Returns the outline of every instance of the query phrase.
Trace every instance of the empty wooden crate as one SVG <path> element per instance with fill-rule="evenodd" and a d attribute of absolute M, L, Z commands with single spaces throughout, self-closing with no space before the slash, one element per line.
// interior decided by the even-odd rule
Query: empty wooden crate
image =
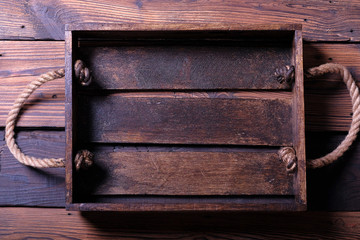
<path fill-rule="evenodd" d="M 83 24 L 66 26 L 66 137 L 67 141 L 66 158 L 67 208 L 73 210 L 153 211 L 234 210 L 306 210 L 306 188 L 302 48 L 301 25 L 213 25 L 153 25 Z M 76 169 L 74 161 L 78 152 L 84 148 L 93 154 L 93 165 L 87 169 Z M 291 147 L 296 155 L 296 167 L 287 172 L 287 164 L 281 160 L 278 151 L 284 147 Z"/>

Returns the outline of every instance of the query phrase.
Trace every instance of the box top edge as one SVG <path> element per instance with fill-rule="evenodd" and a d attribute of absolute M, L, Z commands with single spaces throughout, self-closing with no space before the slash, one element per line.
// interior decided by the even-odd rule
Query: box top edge
<path fill-rule="evenodd" d="M 82 23 L 78 24 L 65 24 L 65 31 L 289 31 L 302 30 L 302 24 L 249 24 L 225 23 L 217 24 L 219 23 L 201 24 L 178 24 L 174 23 L 160 24 L 132 24 L 110 23 Z"/>

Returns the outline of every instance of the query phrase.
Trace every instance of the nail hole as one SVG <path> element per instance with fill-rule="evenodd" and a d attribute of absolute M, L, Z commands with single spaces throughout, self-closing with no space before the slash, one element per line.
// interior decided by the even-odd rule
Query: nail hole
<path fill-rule="evenodd" d="M 351 29 L 350 31 L 352 34 L 353 30 L 353 29 Z"/>
<path fill-rule="evenodd" d="M 329 3 L 332 3 L 332 1 L 329 1 Z"/>
<path fill-rule="evenodd" d="M 0 54 L 0 57 L 4 55 L 2 54 Z"/>
<path fill-rule="evenodd" d="M 57 95 L 55 94 L 51 96 L 53 97 L 51 98 L 56 99 L 57 97 Z"/>
<path fill-rule="evenodd" d="M 334 60 L 330 57 L 327 59 L 330 61 Z"/>
<path fill-rule="evenodd" d="M 21 28 L 25 28 L 24 24 L 23 26 L 22 24 Z"/>
<path fill-rule="evenodd" d="M 353 116 L 353 113 L 350 113 L 350 116 Z"/>
<path fill-rule="evenodd" d="M 307 22 L 307 19 L 304 19 L 305 22 Z"/>
<path fill-rule="evenodd" d="M 71 213 L 67 213 L 67 215 L 73 215 Z"/>

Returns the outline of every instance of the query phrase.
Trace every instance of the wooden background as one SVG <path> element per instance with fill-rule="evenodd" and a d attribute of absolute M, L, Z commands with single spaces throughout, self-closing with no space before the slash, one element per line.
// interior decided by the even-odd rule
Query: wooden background
<path fill-rule="evenodd" d="M 317 1 L 289 1 L 271 0 L 267 1 L 205 0 L 124 0 L 120 1 L 106 0 L 0 0 L 0 177 L 0 238 L 15 239 L 30 237 L 61 239 L 73 238 L 77 239 L 92 238 L 111 239 L 115 237 L 131 239 L 141 238 L 158 239 L 208 239 L 277 238 L 282 237 L 290 239 L 311 238 L 338 239 L 342 237 L 360 239 L 360 140 L 335 164 L 320 170 L 308 170 L 308 199 L 309 213 L 264 213 L 252 214 L 226 213 L 218 214 L 212 213 L 194 214 L 188 213 L 134 214 L 65 212 L 64 208 L 64 169 L 38 170 L 24 167 L 11 156 L 4 141 L 4 127 L 6 116 L 14 100 L 26 84 L 44 72 L 64 67 L 64 24 L 84 22 L 155 23 L 209 23 L 213 22 L 261 24 L 274 23 L 303 23 L 304 49 L 304 68 L 328 62 L 340 63 L 348 67 L 356 80 L 360 80 L 360 1 Z M 351 104 L 346 88 L 337 77 L 327 76 L 320 79 L 305 82 L 307 158 L 317 157 L 333 149 L 345 136 L 351 120 Z M 47 84 L 35 92 L 25 107 L 18 124 L 17 141 L 24 152 L 40 157 L 63 157 L 65 149 L 64 120 L 64 79 Z"/>

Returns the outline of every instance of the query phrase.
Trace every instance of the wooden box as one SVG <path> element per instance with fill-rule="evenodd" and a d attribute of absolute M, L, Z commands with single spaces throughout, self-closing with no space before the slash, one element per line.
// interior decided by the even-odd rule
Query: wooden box
<path fill-rule="evenodd" d="M 302 41 L 301 25 L 257 25 L 253 26 L 233 24 L 185 25 L 178 24 L 154 25 L 82 24 L 66 26 L 66 201 L 68 210 L 155 211 L 229 211 L 306 210 L 306 178 L 305 155 Z M 75 170 L 74 158 L 80 149 L 86 149 L 94 154 L 94 165 L 88 169 Z M 297 166 L 293 172 L 286 172 L 287 165 L 279 158 L 278 151 L 283 147 L 291 147 L 296 151 Z M 73 66 L 81 59 L 91 74 L 91 82 L 88 86 L 77 77 Z"/>

